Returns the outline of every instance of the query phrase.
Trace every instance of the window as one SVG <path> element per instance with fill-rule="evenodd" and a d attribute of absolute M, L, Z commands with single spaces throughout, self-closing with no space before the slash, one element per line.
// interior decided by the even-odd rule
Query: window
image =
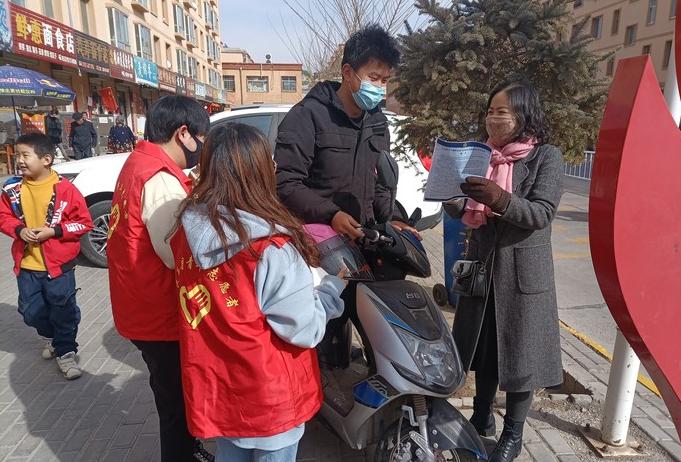
<path fill-rule="evenodd" d="M 157 0 L 150 0 L 151 5 L 150 6 L 150 10 L 153 15 L 158 16 L 158 9 Z"/>
<path fill-rule="evenodd" d="M 634 44 L 636 40 L 637 25 L 631 25 L 626 28 L 625 33 L 625 38 L 624 45 L 626 46 L 630 46 Z"/>
<path fill-rule="evenodd" d="M 578 32 L 578 28 L 576 24 L 573 24 L 571 28 L 571 36 L 570 34 L 571 40 L 572 40 L 576 38 Z"/>
<path fill-rule="evenodd" d="M 606 67 L 606 75 L 610 77 L 613 76 L 614 72 L 615 62 L 615 57 L 613 56 L 608 59 Z"/>
<path fill-rule="evenodd" d="M 25 7 L 25 0 L 11 0 L 11 3 L 13 3 L 22 7 Z"/>
<path fill-rule="evenodd" d="M 161 0 L 161 4 L 162 16 L 165 23 L 168 24 L 169 21 L 168 10 L 167 0 Z"/>
<path fill-rule="evenodd" d="M 247 76 L 247 91 L 257 93 L 265 93 L 269 92 L 269 81 L 268 77 L 256 76 Z"/>
<path fill-rule="evenodd" d="M 190 78 L 197 79 L 199 78 L 198 71 L 198 63 L 197 59 L 193 57 L 189 57 L 188 60 L 188 74 Z"/>
<path fill-rule="evenodd" d="M 224 123 L 228 124 L 231 123 L 238 123 L 248 125 L 253 127 L 260 131 L 265 137 L 268 137 L 272 123 L 273 117 L 272 115 L 256 115 L 258 116 L 253 116 L 237 117 L 226 119 Z"/>
<path fill-rule="evenodd" d="M 52 19 L 56 19 L 54 17 L 54 12 L 52 0 L 44 0 L 42 1 L 43 5 L 43 12 L 44 16 L 46 16 Z"/>
<path fill-rule="evenodd" d="M 143 6 L 146 10 L 150 10 L 150 6 L 149 4 L 150 0 L 135 0 L 135 1 Z"/>
<path fill-rule="evenodd" d="M 210 85 L 221 90 L 222 86 L 219 72 L 213 69 L 208 69 L 209 75 L 209 81 Z"/>
<path fill-rule="evenodd" d="M 178 49 L 177 51 L 176 49 L 177 55 L 177 70 L 179 74 L 183 75 L 187 75 L 188 71 L 188 65 L 187 54 L 183 51 Z"/>
<path fill-rule="evenodd" d="M 655 24 L 656 17 L 657 1 L 658 0 L 649 0 L 647 12 L 647 16 L 646 23 L 647 25 L 651 25 Z"/>
<path fill-rule="evenodd" d="M 233 76 L 223 76 L 223 82 L 224 90 L 228 92 L 234 92 L 236 91 L 235 84 L 235 77 Z"/>
<path fill-rule="evenodd" d="M 89 30 L 89 14 L 88 10 L 89 0 L 80 0 L 80 8 L 81 20 L 82 30 L 84 33 L 89 35 L 90 31 Z"/>
<path fill-rule="evenodd" d="M 196 43 L 196 29 L 193 18 L 192 19 L 189 15 L 185 15 L 185 37 L 188 42 L 192 43 Z"/>
<path fill-rule="evenodd" d="M 282 92 L 296 92 L 297 90 L 297 80 L 295 76 L 283 76 L 282 79 Z"/>
<path fill-rule="evenodd" d="M 186 34 L 185 21 L 185 17 L 183 9 L 180 5 L 175 4 L 173 7 L 173 12 L 175 27 L 175 33 L 183 36 L 183 38 Z"/>
<path fill-rule="evenodd" d="M 596 17 L 592 18 L 591 27 L 591 36 L 597 39 L 601 38 L 602 34 L 602 30 L 603 16 L 601 15 Z"/>
<path fill-rule="evenodd" d="M 651 53 L 651 45 L 644 45 L 642 48 L 642 55 L 650 55 Z"/>
<path fill-rule="evenodd" d="M 130 46 L 128 26 L 128 16 L 114 8 L 108 8 L 108 15 L 110 32 L 111 44 L 116 47 L 130 52 Z"/>
<path fill-rule="evenodd" d="M 620 9 L 616 9 L 613 13 L 613 18 L 611 30 L 611 34 L 613 35 L 617 35 L 619 31 L 619 27 L 620 21 L 621 11 Z"/>
<path fill-rule="evenodd" d="M 574 0 L 574 7 L 575 9 L 581 7 L 583 4 L 583 0 Z"/>
<path fill-rule="evenodd" d="M 664 54 L 663 59 L 663 69 L 668 69 L 670 62 L 672 49 L 673 41 L 669 40 L 665 42 Z"/>
<path fill-rule="evenodd" d="M 137 56 L 138 56 L 151 61 L 153 60 L 152 49 L 151 37 L 150 30 L 146 27 L 139 24 L 135 24 L 136 40 Z"/>
<path fill-rule="evenodd" d="M 671 19 L 675 18 L 676 14 L 677 6 L 677 2 L 674 0 L 671 1 L 670 15 L 670 19 Z"/>

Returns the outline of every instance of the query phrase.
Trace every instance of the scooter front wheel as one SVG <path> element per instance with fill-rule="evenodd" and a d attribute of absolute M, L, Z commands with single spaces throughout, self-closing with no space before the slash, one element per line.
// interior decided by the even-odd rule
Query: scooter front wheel
<path fill-rule="evenodd" d="M 418 429 L 411 427 L 403 421 L 401 429 L 400 444 L 397 443 L 397 437 L 399 420 L 387 428 L 376 447 L 374 461 L 377 462 L 417 462 L 423 460 L 423 455 L 419 456 L 418 452 L 420 448 L 417 442 L 412 439 L 410 432 Z M 466 449 L 441 450 L 435 447 L 431 444 L 429 448 L 435 456 L 435 462 L 472 462 L 480 460 L 474 453 Z"/>

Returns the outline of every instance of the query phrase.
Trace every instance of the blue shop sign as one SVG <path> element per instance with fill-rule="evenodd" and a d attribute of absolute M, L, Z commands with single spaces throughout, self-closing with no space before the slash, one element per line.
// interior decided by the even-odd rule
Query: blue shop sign
<path fill-rule="evenodd" d="M 135 56 L 134 59 L 135 81 L 140 84 L 156 88 L 159 88 L 158 68 L 156 64 L 143 58 Z"/>

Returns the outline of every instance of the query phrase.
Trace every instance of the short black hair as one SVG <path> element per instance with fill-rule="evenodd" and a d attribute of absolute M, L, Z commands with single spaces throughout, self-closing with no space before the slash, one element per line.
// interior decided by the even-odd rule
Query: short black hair
<path fill-rule="evenodd" d="M 188 130 L 191 135 L 206 135 L 209 129 L 210 123 L 208 114 L 201 104 L 192 98 L 184 96 L 165 96 L 153 103 L 146 116 L 145 131 L 144 138 L 149 141 L 155 143 L 166 143 L 171 139 L 175 131 L 183 125 L 186 125 Z"/>
<path fill-rule="evenodd" d="M 349 64 L 352 68 L 356 70 L 374 59 L 394 68 L 399 64 L 400 56 L 399 48 L 396 40 L 383 28 L 375 24 L 365 27 L 352 34 L 345 44 L 343 52 L 342 65 Z"/>
<path fill-rule="evenodd" d="M 50 166 L 53 164 L 55 156 L 55 146 L 47 135 L 39 132 L 34 132 L 22 135 L 18 137 L 15 144 L 17 145 L 22 144 L 31 147 L 36 154 L 38 158 L 42 159 L 48 156 L 51 157 Z"/>
<path fill-rule="evenodd" d="M 527 80 L 510 80 L 502 83 L 496 86 L 490 94 L 487 105 L 488 110 L 494 96 L 503 91 L 507 94 L 510 106 L 517 119 L 518 125 L 518 129 L 513 141 L 531 138 L 535 138 L 539 144 L 544 144 L 549 142 L 550 134 L 550 129 L 536 88 Z"/>

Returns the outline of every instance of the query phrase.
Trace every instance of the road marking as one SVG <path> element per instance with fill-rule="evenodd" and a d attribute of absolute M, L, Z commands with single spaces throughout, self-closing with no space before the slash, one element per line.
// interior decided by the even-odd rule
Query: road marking
<path fill-rule="evenodd" d="M 554 252 L 554 260 L 571 260 L 588 259 L 592 258 L 589 252 Z"/>
<path fill-rule="evenodd" d="M 567 324 L 563 320 L 559 320 L 561 327 L 571 334 L 598 354 L 612 363 L 612 354 L 604 347 L 584 334 L 578 331 Z M 652 380 L 639 373 L 638 378 L 638 382 L 653 393 L 660 397 L 662 397 L 658 389 Z"/>
<path fill-rule="evenodd" d="M 568 243 L 569 242 L 577 244 L 588 244 L 589 242 L 589 237 L 585 237 L 579 237 L 568 239 Z"/>

